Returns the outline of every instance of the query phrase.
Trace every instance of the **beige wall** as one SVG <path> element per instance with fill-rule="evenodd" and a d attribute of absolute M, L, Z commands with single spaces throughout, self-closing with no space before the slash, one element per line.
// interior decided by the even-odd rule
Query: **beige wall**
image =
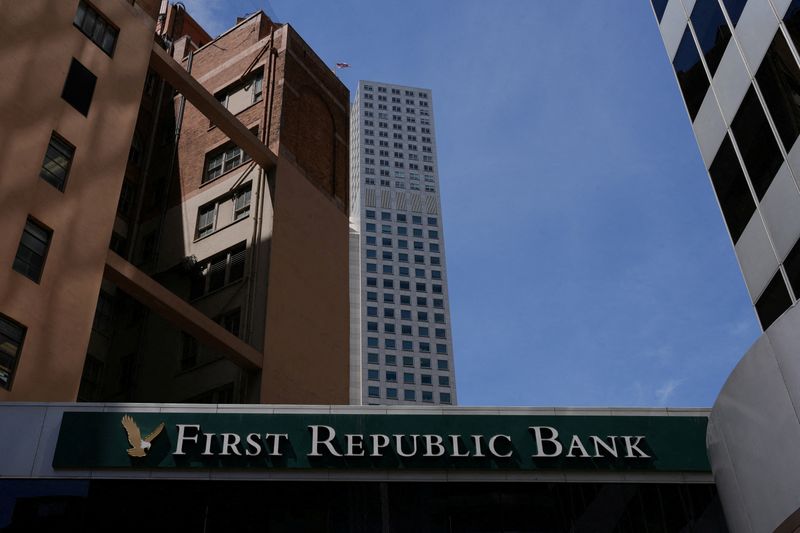
<path fill-rule="evenodd" d="M 267 322 L 261 392 L 261 403 L 318 404 L 349 404 L 348 219 L 335 202 L 307 179 L 301 171 L 281 156 L 276 173 L 275 213 L 269 277 L 269 297 L 267 303 Z"/>
<path fill-rule="evenodd" d="M 4 231 L 0 237 L 0 312 L 28 327 L 11 392 L 0 389 L 0 400 L 72 401 L 76 397 L 116 209 L 149 58 L 155 21 L 140 8 L 122 0 L 93 0 L 93 4 L 121 30 L 113 58 L 107 55 L 71 24 L 78 5 L 78 0 L 5 2 L 0 27 L 0 68 L 4 81 L 0 85 L 0 220 Z M 40 284 L 11 270 L 22 230 L 29 214 L 54 231 Z M 37 177 L 53 129 L 77 148 L 65 192 L 61 192 Z M 59 97 L 73 56 L 99 78 L 87 118 Z"/>

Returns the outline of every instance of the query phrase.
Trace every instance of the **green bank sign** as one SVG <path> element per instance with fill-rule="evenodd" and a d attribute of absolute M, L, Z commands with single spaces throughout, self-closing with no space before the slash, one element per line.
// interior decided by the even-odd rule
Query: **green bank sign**
<path fill-rule="evenodd" d="M 515 415 L 256 414 L 234 413 L 121 413 L 65 412 L 63 417 L 53 461 L 53 468 L 87 469 L 110 468 L 222 469 L 306 469 L 401 470 L 452 469 L 529 471 L 558 469 L 608 471 L 710 472 L 705 448 L 706 418 L 682 416 L 537 416 Z"/>

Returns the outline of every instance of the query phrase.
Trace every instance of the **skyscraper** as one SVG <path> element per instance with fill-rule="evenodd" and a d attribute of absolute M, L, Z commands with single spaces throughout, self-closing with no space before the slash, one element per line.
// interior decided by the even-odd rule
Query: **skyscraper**
<path fill-rule="evenodd" d="M 722 213 L 754 308 L 764 331 L 731 372 L 712 409 L 707 434 L 707 450 L 730 530 L 735 531 L 796 531 L 800 526 L 800 464 L 797 460 L 796 444 L 800 438 L 800 334 L 800 306 L 795 305 L 800 297 L 800 143 L 796 143 L 800 132 L 800 0 L 651 0 L 662 37 L 681 90 L 697 141 Z"/>
<path fill-rule="evenodd" d="M 451 333 L 432 96 L 430 90 L 361 80 L 351 112 L 351 229 L 358 232 L 358 262 L 351 254 L 351 268 L 358 268 L 359 276 L 351 276 L 351 283 L 358 282 L 359 290 L 351 290 L 351 327 L 354 331 L 351 357 L 361 369 L 361 390 L 351 392 L 353 403 L 406 404 L 421 403 L 456 404 L 456 391 Z"/>
<path fill-rule="evenodd" d="M 800 297 L 800 191 L 800 147 L 794 148 L 800 130 L 800 69 L 796 58 L 800 41 L 800 2 L 784 0 L 654 0 L 653 3 L 669 58 L 673 65 L 692 125 L 738 259 L 748 291 L 764 330 Z"/>

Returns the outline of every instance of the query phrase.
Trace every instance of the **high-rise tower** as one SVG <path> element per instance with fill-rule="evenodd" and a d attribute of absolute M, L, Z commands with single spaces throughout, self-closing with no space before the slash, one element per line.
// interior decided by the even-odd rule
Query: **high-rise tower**
<path fill-rule="evenodd" d="M 707 450 L 730 531 L 797 531 L 800 526 L 800 466 L 795 451 L 800 435 L 800 306 L 795 305 L 800 297 L 800 142 L 800 0 L 652 0 L 660 31 L 681 90 L 697 141 L 739 262 L 748 291 L 764 331 L 733 370 L 719 394 L 711 414 L 707 435 Z"/>
<path fill-rule="evenodd" d="M 361 80 L 351 112 L 351 228 L 361 234 L 358 240 L 359 262 L 351 255 L 351 268 L 359 269 L 359 276 L 351 275 L 351 283 L 360 283 L 360 288 L 351 290 L 354 368 L 361 367 L 361 391 L 351 391 L 351 402 L 368 404 L 425 403 L 456 404 L 456 393 L 438 174 L 432 96 L 430 90 Z"/>

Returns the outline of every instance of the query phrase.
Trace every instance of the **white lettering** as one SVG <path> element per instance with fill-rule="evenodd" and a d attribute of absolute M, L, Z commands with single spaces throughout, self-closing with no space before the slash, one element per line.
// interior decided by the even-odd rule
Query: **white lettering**
<path fill-rule="evenodd" d="M 205 448 L 201 455 L 206 456 L 213 455 L 211 449 L 213 438 L 215 434 L 213 433 L 204 433 L 205 439 Z"/>
<path fill-rule="evenodd" d="M 473 442 L 475 446 L 475 450 L 474 457 L 485 457 L 485 455 L 482 451 L 482 443 L 483 435 L 472 435 Z"/>
<path fill-rule="evenodd" d="M 365 454 L 363 447 L 363 435 L 359 434 L 345 434 L 346 441 L 346 445 L 347 449 L 346 456 L 364 456 Z"/>
<path fill-rule="evenodd" d="M 533 426 L 528 428 L 533 431 L 535 436 L 537 451 L 532 457 L 555 457 L 561 454 L 563 450 L 561 443 L 557 440 L 558 436 L 558 432 L 555 428 L 547 426 Z M 547 441 L 555 447 L 555 451 L 552 453 L 546 453 L 544 449 L 544 445 Z M 550 432 L 550 437 L 544 437 L 542 429 Z"/>
<path fill-rule="evenodd" d="M 328 450 L 331 455 L 337 456 L 341 457 L 341 454 L 337 452 L 332 444 L 335 438 L 336 433 L 332 427 L 323 425 L 318 426 L 316 425 L 311 425 L 307 427 L 311 430 L 312 436 L 312 443 L 311 452 L 307 455 L 317 457 L 322 455 L 319 451 L 319 445 L 324 445 Z M 324 428 L 327 432 L 327 438 L 323 440 L 320 440 L 320 428 Z"/>
<path fill-rule="evenodd" d="M 462 452 L 460 449 L 461 439 L 461 435 L 449 435 L 452 445 L 452 450 L 451 457 L 467 457 L 470 455 L 469 451 Z"/>
<path fill-rule="evenodd" d="M 413 444 L 413 450 L 409 453 L 404 452 L 402 444 L 404 435 L 400 434 L 396 434 L 392 436 L 395 438 L 395 446 L 397 454 L 402 457 L 410 457 L 414 456 L 417 452 L 417 439 L 420 435 L 409 435 Z"/>
<path fill-rule="evenodd" d="M 219 454 L 225 456 L 231 455 L 231 451 L 236 455 L 241 456 L 241 452 L 239 451 L 238 446 L 241 442 L 241 438 L 238 434 L 232 433 L 221 433 L 222 439 L 222 450 Z"/>
<path fill-rule="evenodd" d="M 496 440 L 502 438 L 508 441 L 509 447 L 511 446 L 511 440 L 510 436 L 506 435 L 494 435 L 489 439 L 488 443 L 488 447 L 491 454 L 497 457 L 512 457 L 513 451 L 511 448 L 506 454 L 502 454 L 497 451 L 495 445 Z"/>
<path fill-rule="evenodd" d="M 580 452 L 577 457 L 590 457 L 578 436 L 579 435 L 573 435 L 569 449 L 566 457 L 575 457 L 577 456 L 573 453 L 576 449 Z"/>
<path fill-rule="evenodd" d="M 282 456 L 280 449 L 280 445 L 281 437 L 288 441 L 288 434 L 265 434 L 265 439 L 268 443 L 271 436 L 274 440 L 272 450 L 268 454 L 271 456 Z"/>
<path fill-rule="evenodd" d="M 423 436 L 425 443 L 426 450 L 423 455 L 427 457 L 439 457 L 445 454 L 446 451 L 443 445 L 442 446 L 443 438 L 439 435 L 434 435 L 428 434 Z M 434 448 L 437 450 L 434 453 Z"/>
<path fill-rule="evenodd" d="M 246 436 L 247 447 L 245 452 L 247 456 L 255 456 L 259 455 L 262 451 L 262 447 L 260 441 L 260 435 L 257 433 L 251 433 Z"/>
<path fill-rule="evenodd" d="M 200 425 L 195 425 L 177 424 L 177 428 L 178 432 L 176 449 L 173 455 L 185 455 L 183 447 L 185 441 L 196 443 L 198 442 L 198 434 L 200 429 Z M 192 435 L 186 435 L 186 429 L 189 428 L 196 432 Z"/>
<path fill-rule="evenodd" d="M 369 436 L 372 441 L 372 451 L 370 454 L 370 456 L 382 457 L 381 449 L 389 446 L 390 440 L 388 436 L 383 434 L 373 434 Z"/>
<path fill-rule="evenodd" d="M 643 436 L 623 436 L 623 441 L 624 439 L 626 449 L 626 453 L 625 457 L 630 458 L 649 458 L 651 457 L 638 447 L 639 443 L 646 437 Z M 634 452 L 635 449 L 639 454 L 638 457 Z M 635 442 L 631 442 L 633 438 L 636 439 Z"/>
<path fill-rule="evenodd" d="M 610 455 L 614 457 L 618 457 L 616 438 L 616 436 L 611 436 L 605 437 L 611 440 L 611 445 L 608 444 L 605 439 L 595 436 L 589 436 L 593 443 L 595 452 L 594 457 L 604 457 L 604 455 L 600 450 L 601 447 L 605 449 Z"/>

